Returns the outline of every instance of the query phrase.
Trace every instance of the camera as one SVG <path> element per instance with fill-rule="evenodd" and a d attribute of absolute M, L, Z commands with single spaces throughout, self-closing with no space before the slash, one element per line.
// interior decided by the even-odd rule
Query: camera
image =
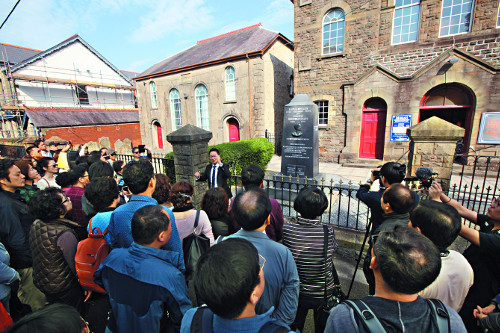
<path fill-rule="evenodd" d="M 373 172 L 373 176 L 377 178 L 381 177 L 380 176 L 380 170 L 376 170 L 374 171 Z"/>
<path fill-rule="evenodd" d="M 422 186 L 427 189 L 431 187 L 432 183 L 435 181 L 435 177 L 433 177 L 438 175 L 438 173 L 432 172 L 431 168 L 423 167 L 419 167 L 416 171 L 415 175 L 417 179 L 421 182 Z"/>
<path fill-rule="evenodd" d="M 146 152 L 145 151 L 145 145 L 140 145 L 138 146 L 139 152 L 140 153 Z"/>

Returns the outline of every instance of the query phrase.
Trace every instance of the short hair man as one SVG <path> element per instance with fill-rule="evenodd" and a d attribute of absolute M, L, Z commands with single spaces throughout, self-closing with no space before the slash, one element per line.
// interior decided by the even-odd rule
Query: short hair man
<path fill-rule="evenodd" d="M 283 236 L 283 231 L 284 219 L 281 207 L 277 200 L 273 198 L 269 198 L 272 204 L 272 208 L 270 218 L 270 224 L 266 228 L 265 232 L 269 238 L 276 241 L 280 241 Z M 264 180 L 265 174 L 261 167 L 256 164 L 251 164 L 242 168 L 241 175 L 241 179 L 244 189 L 247 190 L 254 188 L 264 188 Z M 230 208 L 230 216 L 235 227 L 239 229 L 239 227 Z M 231 206 L 232 208 L 232 201 Z"/>
<path fill-rule="evenodd" d="M 141 152 L 138 146 L 134 147 L 133 146 L 132 151 L 133 157 L 135 161 L 139 161 L 141 158 L 142 157 L 148 157 L 146 158 L 150 160 L 152 159 L 152 155 L 150 150 L 148 148 L 144 147 L 144 152 Z M 145 155 L 142 155 L 142 153 L 145 153 Z"/>
<path fill-rule="evenodd" d="M 106 162 L 98 160 L 90 165 L 88 169 L 88 178 L 90 183 L 95 179 L 102 177 L 107 177 L 114 178 L 114 171 L 112 167 Z M 85 223 L 83 224 L 86 226 L 91 218 L 98 212 L 90 201 L 86 197 L 84 193 L 81 200 Z"/>
<path fill-rule="evenodd" d="M 370 309 L 386 331 L 423 332 L 438 332 L 436 320 L 431 305 L 424 299 L 417 294 L 435 280 L 439 273 L 441 265 L 439 251 L 431 241 L 418 232 L 407 227 L 398 226 L 393 230 L 380 232 L 377 236 L 371 237 L 374 242 L 371 266 L 374 272 L 376 281 L 376 288 L 375 295 L 364 297 L 361 301 Z M 325 332 L 352 332 L 367 331 L 363 326 L 363 322 L 348 304 L 343 303 L 333 308 L 328 319 Z M 450 332 L 466 332 L 462 320 L 451 307 L 444 305 L 449 317 Z"/>
<path fill-rule="evenodd" d="M 375 235 L 384 230 L 392 230 L 397 225 L 407 226 L 410 219 L 409 212 L 414 208 L 415 198 L 415 192 L 411 191 L 401 184 L 394 184 L 384 192 L 380 202 L 383 213 L 384 211 L 382 223 L 375 231 Z"/>
<path fill-rule="evenodd" d="M 129 248 L 114 249 L 106 258 L 99 269 L 95 274 L 95 281 L 108 292 L 112 310 L 112 314 L 108 323 L 108 329 L 113 332 L 166 332 L 168 327 L 178 330 L 183 316 L 192 306 L 183 274 L 178 268 L 178 263 L 183 260 L 180 253 L 161 250 L 169 241 L 172 232 L 170 220 L 167 213 L 158 205 L 148 205 L 139 209 L 134 213 L 131 223 L 131 232 L 134 241 Z"/>
<path fill-rule="evenodd" d="M 244 238 L 252 243 L 266 260 L 268 264 L 264 268 L 264 272 L 266 283 L 266 287 L 262 296 L 256 307 L 257 314 L 266 313 L 272 306 L 276 308 L 270 317 L 280 320 L 289 326 L 293 322 L 296 314 L 298 304 L 299 286 L 299 280 L 296 265 L 290 250 L 281 244 L 271 240 L 263 233 L 270 222 L 270 214 L 272 209 L 272 205 L 265 191 L 259 188 L 254 188 L 247 191 L 239 193 L 234 200 L 232 209 L 235 217 L 242 229 L 230 236 L 226 237 L 226 239 L 234 237 Z"/>
<path fill-rule="evenodd" d="M 134 161 L 127 164 L 123 173 L 123 178 L 125 183 L 133 195 L 127 203 L 119 207 L 112 213 L 109 226 L 110 239 L 112 248 L 127 248 L 132 244 L 133 240 L 131 230 L 131 223 L 134 213 L 139 209 L 145 206 L 158 204 L 156 200 L 151 197 L 155 189 L 156 183 L 153 166 L 149 161 L 145 160 Z M 174 251 L 181 255 L 178 269 L 185 270 L 182 247 L 174 216 L 170 209 L 164 208 L 169 215 L 172 232 L 169 242 L 165 244 L 164 249 Z"/>
<path fill-rule="evenodd" d="M 437 298 L 454 309 L 459 312 L 470 288 L 473 284 L 474 278 L 472 267 L 461 253 L 448 249 L 457 237 L 461 229 L 461 217 L 456 209 L 443 203 L 431 200 L 422 200 L 419 205 L 410 214 L 410 221 L 409 226 L 415 228 L 432 241 L 440 251 L 442 264 L 440 274 L 434 282 L 418 294 L 425 298 Z"/>
<path fill-rule="evenodd" d="M 212 322 L 214 332 L 223 331 L 254 332 L 261 332 L 264 325 L 278 327 L 288 331 L 286 325 L 271 318 L 271 310 L 261 315 L 257 315 L 256 306 L 264 291 L 265 282 L 264 271 L 265 263 L 259 256 L 257 249 L 249 241 L 239 238 L 232 238 L 215 245 L 200 258 L 194 278 L 194 285 L 199 295 L 208 304 L 208 309 L 204 308 L 192 309 L 187 312 L 182 321 L 181 333 L 189 333 L 192 327 L 203 326 L 203 320 Z M 213 312 L 207 319 L 205 315 L 195 315 L 197 311 L 205 312 L 206 311 Z M 198 324 L 192 320 L 199 320 Z"/>
<path fill-rule="evenodd" d="M 52 157 L 52 155 L 47 149 L 47 147 L 44 140 L 42 139 L 38 139 L 34 141 L 34 146 L 38 147 L 43 158 L 44 157 Z"/>
<path fill-rule="evenodd" d="M 227 182 L 231 177 L 231 172 L 228 164 L 221 162 L 221 158 L 219 150 L 216 148 L 212 148 L 209 152 L 209 158 L 211 163 L 207 165 L 203 173 L 199 171 L 195 172 L 196 181 L 208 181 L 208 188 L 218 187 L 222 187 L 226 192 L 228 199 L 231 199 L 233 196 Z"/>
<path fill-rule="evenodd" d="M 29 230 L 35 218 L 28 212 L 28 208 L 21 195 L 16 193 L 17 189 L 25 186 L 25 178 L 20 169 L 15 165 L 13 159 L 0 159 L 0 242 L 3 243 L 11 258 L 11 266 L 19 272 L 21 278 L 18 295 L 22 303 L 30 305 L 33 311 L 39 309 L 45 304 L 45 296 L 34 286 L 32 277 L 33 269 L 33 261 L 29 243 Z"/>

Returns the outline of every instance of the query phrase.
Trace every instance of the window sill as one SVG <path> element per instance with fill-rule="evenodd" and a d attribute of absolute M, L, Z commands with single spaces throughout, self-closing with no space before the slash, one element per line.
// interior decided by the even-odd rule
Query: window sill
<path fill-rule="evenodd" d="M 321 130 L 329 130 L 329 129 L 328 125 L 318 125 L 318 129 Z"/>
<path fill-rule="evenodd" d="M 238 102 L 235 100 L 231 101 L 226 101 L 222 103 L 224 104 L 235 104 Z"/>
<path fill-rule="evenodd" d="M 324 59 L 339 57 L 345 57 L 346 55 L 345 51 L 340 53 L 333 54 L 327 55 L 323 55 L 317 58 L 318 61 L 322 61 L 320 60 Z"/>

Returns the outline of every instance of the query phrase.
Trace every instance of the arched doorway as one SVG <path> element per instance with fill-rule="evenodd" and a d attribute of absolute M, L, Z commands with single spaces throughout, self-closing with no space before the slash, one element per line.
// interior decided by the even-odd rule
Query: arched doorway
<path fill-rule="evenodd" d="M 240 140 L 239 125 L 238 121 L 234 118 L 230 118 L 227 120 L 228 130 L 228 134 L 229 142 L 239 141 Z"/>
<path fill-rule="evenodd" d="M 153 135 L 154 137 L 156 134 L 156 144 L 157 148 L 162 149 L 163 149 L 163 143 L 162 128 L 158 121 L 155 121 L 153 124 L 153 130 L 154 128 Z"/>
<path fill-rule="evenodd" d="M 419 113 L 419 122 L 435 116 L 461 127 L 465 128 L 465 133 L 463 141 L 458 149 L 457 153 L 467 153 L 470 142 L 470 133 L 472 117 L 475 103 L 473 95 L 470 91 L 461 85 L 457 84 L 442 84 L 432 89 L 425 94 L 421 101 Z"/>
<path fill-rule="evenodd" d="M 382 159 L 384 153 L 385 131 L 386 124 L 387 104 L 382 98 L 371 98 L 366 101 L 363 106 L 359 155 L 360 158 L 367 158 Z"/>

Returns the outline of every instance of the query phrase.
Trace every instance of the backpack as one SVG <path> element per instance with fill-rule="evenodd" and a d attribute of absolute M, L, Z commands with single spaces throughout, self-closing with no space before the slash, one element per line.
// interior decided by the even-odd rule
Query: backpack
<path fill-rule="evenodd" d="M 214 314 L 209 308 L 204 306 L 197 309 L 194 315 L 192 320 L 190 329 L 190 333 L 214 333 L 213 328 L 213 324 Z M 258 333 L 286 333 L 290 330 L 279 324 L 279 322 L 275 320 L 271 320 L 266 323 L 259 329 Z"/>
<path fill-rule="evenodd" d="M 376 316 L 366 303 L 361 300 L 345 300 L 343 303 L 354 310 L 355 316 L 364 326 L 369 332 L 386 332 L 386 331 Z M 425 299 L 431 310 L 435 324 L 437 325 L 439 333 L 451 332 L 449 315 L 443 303 L 437 299 Z"/>
<path fill-rule="evenodd" d="M 104 235 L 108 232 L 108 228 L 106 228 L 103 234 L 98 227 L 92 229 L 91 224 L 92 220 L 89 220 L 89 226 L 90 232 L 87 239 L 79 241 L 75 257 L 75 266 L 78 278 L 79 281 L 84 290 L 106 294 L 105 290 L 94 282 L 94 274 L 102 262 L 107 256 L 111 250 L 110 246 L 104 238 Z M 97 234 L 92 233 L 97 230 Z"/>

